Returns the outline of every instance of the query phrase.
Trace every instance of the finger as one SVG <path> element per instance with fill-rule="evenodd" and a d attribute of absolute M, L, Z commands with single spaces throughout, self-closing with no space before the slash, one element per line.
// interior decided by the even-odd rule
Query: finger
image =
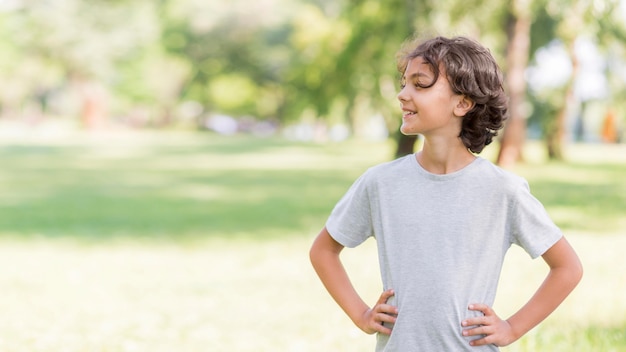
<path fill-rule="evenodd" d="M 394 295 L 396 293 L 392 290 L 394 289 L 388 289 L 382 293 L 377 302 L 377 304 L 382 304 L 386 303 L 388 299 Z"/>
<path fill-rule="evenodd" d="M 468 336 L 485 335 L 489 335 L 493 333 L 493 329 L 491 327 L 487 326 L 481 326 L 479 327 L 465 330 L 462 332 L 463 336 Z"/>
<path fill-rule="evenodd" d="M 375 321 L 382 323 L 393 323 L 395 324 L 397 318 L 396 317 L 396 316 L 384 313 L 380 313 L 375 315 Z"/>
<path fill-rule="evenodd" d="M 395 318 L 388 315 L 381 313 L 372 315 L 372 320 L 370 325 L 375 333 L 376 332 L 387 335 L 390 335 L 392 331 L 391 327 L 383 324 L 390 323 L 395 323 Z"/>
<path fill-rule="evenodd" d="M 469 310 L 475 311 L 479 311 L 483 313 L 485 315 L 490 315 L 494 314 L 494 312 L 490 306 L 483 304 L 477 303 L 473 303 L 475 304 L 470 304 L 468 307 Z"/>
<path fill-rule="evenodd" d="M 488 323 L 487 319 L 483 316 L 479 317 L 477 317 L 469 318 L 463 321 L 462 321 L 461 325 L 464 327 L 475 326 L 485 325 Z"/>
<path fill-rule="evenodd" d="M 379 304 L 375 307 L 375 311 L 379 313 L 391 314 L 393 315 L 398 314 L 398 310 L 397 307 L 391 305 L 385 304 Z"/>
<path fill-rule="evenodd" d="M 488 337 L 483 337 L 485 338 L 482 338 L 470 341 L 470 345 L 473 346 L 480 346 L 489 344 L 492 342 L 489 342 Z"/>
<path fill-rule="evenodd" d="M 379 324 L 376 328 L 375 330 L 380 333 L 386 335 L 390 335 L 392 331 L 391 329 Z"/>

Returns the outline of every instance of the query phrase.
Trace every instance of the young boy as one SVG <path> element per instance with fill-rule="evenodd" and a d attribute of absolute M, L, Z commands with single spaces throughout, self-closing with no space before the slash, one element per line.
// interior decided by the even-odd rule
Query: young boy
<path fill-rule="evenodd" d="M 498 347 L 511 344 L 547 317 L 566 298 L 582 277 L 582 268 L 577 255 L 548 216 L 543 206 L 530 193 L 526 181 L 475 155 L 491 142 L 505 120 L 507 105 L 500 70 L 489 51 L 474 41 L 461 37 L 450 38 L 438 37 L 424 42 L 400 58 L 398 66 L 402 75 L 402 88 L 398 96 L 403 113 L 401 132 L 408 135 L 421 134 L 425 141 L 420 152 L 371 168 L 358 179 L 334 208 L 325 226 L 315 240 L 310 251 L 312 264 L 329 293 L 358 327 L 367 333 L 377 333 L 377 351 L 499 351 Z M 504 255 L 511 244 L 518 244 L 533 258 L 541 256 L 549 267 L 549 274 L 533 296 L 519 311 L 506 320 L 501 319 L 492 309 Z M 373 307 L 368 306 L 354 289 L 340 259 L 342 248 L 357 246 L 371 236 L 376 238 L 384 291 Z"/>

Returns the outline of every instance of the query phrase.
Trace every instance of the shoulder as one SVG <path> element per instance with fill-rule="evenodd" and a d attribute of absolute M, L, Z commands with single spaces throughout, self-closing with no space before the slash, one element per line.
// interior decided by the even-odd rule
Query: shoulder
<path fill-rule="evenodd" d="M 508 193 L 515 193 L 522 189 L 528 189 L 528 183 L 526 179 L 500 167 L 485 159 L 480 158 L 479 163 L 479 168 L 480 178 L 486 183 L 499 188 Z"/>
<path fill-rule="evenodd" d="M 408 169 L 408 159 L 404 157 L 398 159 L 378 164 L 369 168 L 358 177 L 353 183 L 348 192 L 348 194 L 367 194 L 385 184 L 394 184 L 395 179 L 392 178 L 402 175 L 406 175 L 407 171 L 401 171 L 402 168 Z"/>
<path fill-rule="evenodd" d="M 385 162 L 374 166 L 369 169 L 368 172 L 374 174 L 379 174 L 392 173 L 404 169 L 411 167 L 411 160 L 416 157 L 412 154 L 395 159 L 391 161 Z"/>
<path fill-rule="evenodd" d="M 382 163 L 369 168 L 363 175 L 366 179 L 371 180 L 387 179 L 391 177 L 403 177 L 411 167 L 414 167 L 411 162 L 415 155 L 406 155 L 408 156 L 401 157 L 394 160 Z"/>

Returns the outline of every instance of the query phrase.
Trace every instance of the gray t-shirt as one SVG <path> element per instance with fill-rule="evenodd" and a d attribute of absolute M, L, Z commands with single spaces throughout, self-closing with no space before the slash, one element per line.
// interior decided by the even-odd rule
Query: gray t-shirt
<path fill-rule="evenodd" d="M 378 334 L 376 351 L 499 351 L 495 345 L 472 347 L 468 342 L 478 337 L 463 337 L 461 323 L 466 318 L 483 314 L 468 310 L 469 303 L 482 303 L 492 306 L 504 257 L 511 244 L 518 244 L 533 258 L 540 256 L 561 238 L 561 232 L 551 220 L 540 202 L 530 194 L 527 182 L 522 178 L 501 169 L 481 157 L 459 171 L 443 175 L 432 174 L 421 167 L 413 154 L 402 158 L 370 168 L 352 186 L 334 208 L 326 224 L 327 230 L 336 241 L 347 247 L 355 247 L 371 236 L 376 237 L 383 288 L 396 291 L 389 303 L 398 306 L 399 314 L 391 336 Z"/>

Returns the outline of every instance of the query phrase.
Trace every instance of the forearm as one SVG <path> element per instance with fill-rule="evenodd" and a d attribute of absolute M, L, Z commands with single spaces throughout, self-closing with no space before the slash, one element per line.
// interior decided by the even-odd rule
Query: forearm
<path fill-rule="evenodd" d="M 361 326 L 359 320 L 370 307 L 364 302 L 353 286 L 339 257 L 340 253 L 342 247 L 330 248 L 323 242 L 329 238 L 319 238 L 315 241 L 310 253 L 311 262 L 318 276 L 329 293 L 332 297 L 342 309 L 357 326 Z"/>
<path fill-rule="evenodd" d="M 516 339 L 522 336 L 541 322 L 557 308 L 574 289 L 582 277 L 582 267 L 578 258 L 566 240 L 562 239 L 551 249 L 547 253 L 543 258 L 550 264 L 550 271 L 543 283 L 529 301 L 517 312 L 507 320 L 511 327 L 515 335 Z"/>
<path fill-rule="evenodd" d="M 515 333 L 516 339 L 521 337 L 537 325 L 553 312 L 558 307 L 574 288 L 579 280 L 566 272 L 559 272 L 559 270 L 555 270 L 550 272 L 544 282 L 530 300 L 517 312 L 507 320 Z"/>

